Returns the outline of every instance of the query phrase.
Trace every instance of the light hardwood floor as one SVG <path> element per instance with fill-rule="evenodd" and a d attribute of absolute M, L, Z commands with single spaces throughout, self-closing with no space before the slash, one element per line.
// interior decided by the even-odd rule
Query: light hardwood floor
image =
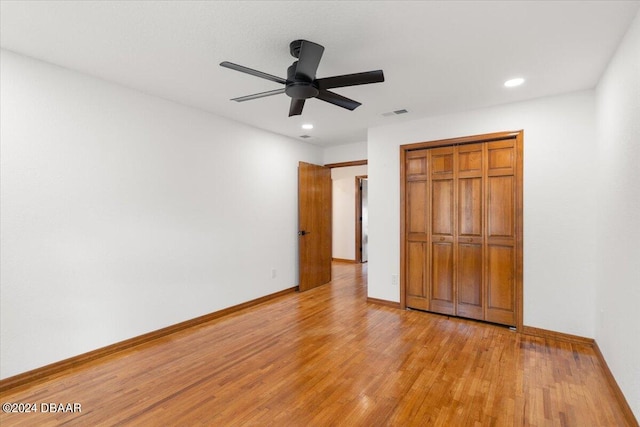
<path fill-rule="evenodd" d="M 415 311 L 405 311 L 366 302 L 366 265 L 334 263 L 332 283 L 304 293 L 294 293 L 79 367 L 56 378 L 2 394 L 2 402 L 30 402 L 81 403 L 81 413 L 60 413 L 0 414 L 0 426 L 99 425 L 174 426 L 200 425 L 353 426 L 628 426 L 593 349 L 589 346 L 522 335 L 501 327 Z"/>

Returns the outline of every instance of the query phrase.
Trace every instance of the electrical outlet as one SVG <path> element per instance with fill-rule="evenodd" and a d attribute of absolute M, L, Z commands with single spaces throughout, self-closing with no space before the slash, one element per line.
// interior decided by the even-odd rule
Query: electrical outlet
<path fill-rule="evenodd" d="M 277 273 L 276 269 L 271 269 L 271 278 L 274 279 L 276 278 L 277 274 Z"/>
<path fill-rule="evenodd" d="M 393 274 L 391 277 L 391 283 L 393 287 L 398 287 L 399 285 L 399 277 L 397 274 Z"/>

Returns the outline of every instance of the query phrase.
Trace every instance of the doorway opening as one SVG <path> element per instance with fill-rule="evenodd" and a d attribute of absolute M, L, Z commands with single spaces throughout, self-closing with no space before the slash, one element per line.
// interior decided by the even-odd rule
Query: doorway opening
<path fill-rule="evenodd" d="M 367 246 L 361 245 L 363 231 L 360 219 L 362 215 L 361 195 L 360 185 L 362 180 L 367 178 L 368 169 L 367 160 L 343 163 L 324 165 L 331 168 L 332 190 L 332 259 L 339 262 L 362 263 L 361 246 L 365 254 L 367 260 L 368 258 Z M 368 216 L 368 197 L 365 197 L 365 214 L 364 221 Z M 368 239 L 368 226 L 363 235 Z"/>
<path fill-rule="evenodd" d="M 356 263 L 364 263 L 368 262 L 368 178 L 367 174 L 362 176 L 356 176 L 356 210 L 355 221 L 356 239 L 355 243 L 356 253 Z"/>

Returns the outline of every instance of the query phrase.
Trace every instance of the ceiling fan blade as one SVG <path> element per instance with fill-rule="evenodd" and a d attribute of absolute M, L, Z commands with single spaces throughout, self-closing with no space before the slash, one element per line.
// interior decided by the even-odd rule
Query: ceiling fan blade
<path fill-rule="evenodd" d="M 305 99 L 300 99 L 292 98 L 291 100 L 289 113 L 289 117 L 301 114 L 305 103 Z"/>
<path fill-rule="evenodd" d="M 311 82 L 315 79 L 315 75 L 321 59 L 324 49 L 324 47 L 318 44 L 304 40 L 302 40 L 295 75 L 295 79 L 305 79 Z"/>
<path fill-rule="evenodd" d="M 241 97 L 239 97 L 231 99 L 231 100 L 235 101 L 240 102 L 251 100 L 274 95 L 281 94 L 285 92 L 285 88 L 280 88 L 282 89 L 277 89 L 275 90 L 258 93 Z"/>
<path fill-rule="evenodd" d="M 326 90 L 319 90 L 319 94 L 315 97 L 322 100 L 349 110 L 353 110 L 362 104 L 352 99 L 350 99 L 342 96 L 336 93 Z"/>
<path fill-rule="evenodd" d="M 248 74 L 265 79 L 278 83 L 282 84 L 286 84 L 286 80 L 276 76 L 259 71 L 246 67 L 226 61 L 220 63 L 220 66 Z"/>
<path fill-rule="evenodd" d="M 327 89 L 350 86 L 382 82 L 384 81 L 384 77 L 382 69 L 374 71 L 364 72 L 324 78 L 316 80 L 319 89 Z"/>

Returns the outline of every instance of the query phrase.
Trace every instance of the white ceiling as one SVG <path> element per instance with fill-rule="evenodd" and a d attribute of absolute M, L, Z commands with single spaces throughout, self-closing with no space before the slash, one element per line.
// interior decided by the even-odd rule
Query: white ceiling
<path fill-rule="evenodd" d="M 297 138 L 304 133 L 313 136 L 305 141 L 323 146 L 366 141 L 366 128 L 398 121 L 593 88 L 640 6 L 636 1 L 334 1 L 7 1 L 0 2 L 0 40 L 3 48 L 76 70 L 263 129 Z M 286 69 L 295 59 L 289 55 L 289 42 L 302 38 L 321 44 L 326 48 L 317 73 L 317 78 L 380 69 L 384 70 L 386 82 L 333 90 L 364 104 L 352 112 L 315 99 L 306 102 L 302 116 L 287 118 L 289 99 L 285 94 L 239 103 L 228 99 L 282 87 L 272 82 L 218 66 L 225 60 L 286 78 Z M 501 83 L 513 76 L 526 77 L 526 84 L 518 88 L 506 90 Z M 381 114 L 407 108 L 409 115 L 386 117 Z M 307 132 L 299 127 L 304 122 L 312 122 L 316 128 Z"/>

